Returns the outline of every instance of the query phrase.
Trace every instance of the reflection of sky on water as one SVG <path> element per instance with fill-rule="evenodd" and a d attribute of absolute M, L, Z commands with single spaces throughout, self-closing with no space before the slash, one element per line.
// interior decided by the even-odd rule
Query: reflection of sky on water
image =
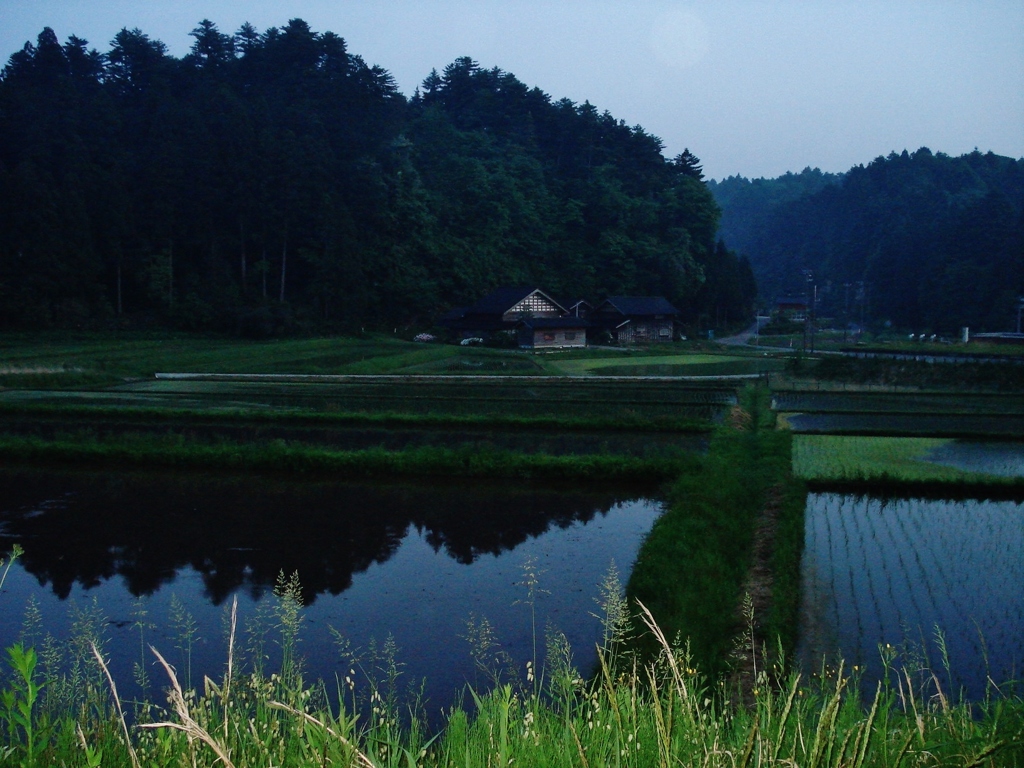
<path fill-rule="evenodd" d="M 956 441 L 941 446 L 922 458 L 922 460 L 953 467 L 965 471 L 1012 477 L 1024 477 L 1024 442 L 978 442 Z"/>
<path fill-rule="evenodd" d="M 970 697 L 983 696 L 987 672 L 998 682 L 1020 676 L 1024 666 L 1024 503 L 971 500 L 951 502 L 916 499 L 883 499 L 835 494 L 812 494 L 808 497 L 802 570 L 803 596 L 799 655 L 806 669 L 817 669 L 823 654 L 832 659 L 840 653 L 847 663 L 866 667 L 865 689 L 872 692 L 881 668 L 878 645 L 887 643 L 925 654 L 947 690 L 948 685 L 935 635 L 936 625 L 944 635 L 955 688 L 963 686 Z"/>
<path fill-rule="evenodd" d="M 1004 438 L 1014 438 L 1024 434 L 1024 416 L 1016 415 L 1005 416 L 970 414 L 966 415 L 946 414 L 853 413 L 787 413 L 787 420 L 793 432 L 871 433 L 886 434 L 897 433 L 918 434 L 925 436 L 949 434 L 994 435 Z"/>
<path fill-rule="evenodd" d="M 239 596 L 239 645 L 246 645 L 245 627 L 269 604 L 267 596 L 277 570 L 298 568 L 304 587 L 313 585 L 300 646 L 312 678 L 324 678 L 333 691 L 335 674 L 346 674 L 331 627 L 360 649 L 393 633 L 406 683 L 426 677 L 432 704 L 448 706 L 455 691 L 476 678 L 464 632 L 470 614 L 487 618 L 520 668 L 531 655 L 530 617 L 521 583 L 523 561 L 534 557 L 545 593 L 536 601 L 539 648 L 548 622 L 567 634 L 583 672 L 589 671 L 600 629 L 596 619 L 598 587 L 613 560 L 626 579 L 641 541 L 661 509 L 658 502 L 608 493 L 514 487 L 392 486 L 266 482 L 255 478 L 182 480 L 173 476 L 0 474 L 7 504 L 0 504 L 0 535 L 27 548 L 25 559 L 11 570 L 1 596 L 0 645 L 12 643 L 21 631 L 23 608 L 31 596 L 38 606 L 45 630 L 66 638 L 75 610 L 95 604 L 106 618 L 107 651 L 124 696 L 136 695 L 131 668 L 141 658 L 138 607 L 145 609 L 145 643 L 153 643 L 181 672 L 186 666 L 169 612 L 172 595 L 182 601 L 198 623 L 198 639 L 192 654 L 192 683 L 222 674 L 227 655 L 226 618 L 232 595 Z M 162 673 L 150 665 L 150 677 L 160 685 Z"/>

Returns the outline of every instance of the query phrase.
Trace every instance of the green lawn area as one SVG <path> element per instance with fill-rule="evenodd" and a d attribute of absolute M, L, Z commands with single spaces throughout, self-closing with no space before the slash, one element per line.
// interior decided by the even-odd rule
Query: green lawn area
<path fill-rule="evenodd" d="M 760 363 L 774 364 L 778 361 L 746 355 L 691 353 L 652 356 L 628 355 L 613 353 L 607 357 L 557 360 L 551 362 L 550 367 L 558 370 L 567 375 L 585 375 L 591 373 L 602 375 L 628 375 L 640 373 L 640 369 L 652 371 L 649 375 L 660 375 L 654 371 L 660 369 L 665 370 L 661 375 L 686 375 L 685 369 L 692 366 L 694 371 L 693 375 L 713 375 L 716 369 L 721 369 L 720 374 L 725 375 L 732 368 L 752 369 Z"/>
<path fill-rule="evenodd" d="M 776 370 L 783 362 L 758 355 L 718 354 L 673 349 L 569 350 L 538 354 L 519 350 L 418 343 L 385 336 L 365 338 L 330 337 L 257 341 L 173 334 L 115 333 L 70 335 L 53 333 L 0 336 L 0 387 L 35 388 L 102 386 L 133 378 L 151 378 L 155 372 L 284 374 L 423 374 L 560 375 L 564 376 L 609 375 L 713 376 Z"/>

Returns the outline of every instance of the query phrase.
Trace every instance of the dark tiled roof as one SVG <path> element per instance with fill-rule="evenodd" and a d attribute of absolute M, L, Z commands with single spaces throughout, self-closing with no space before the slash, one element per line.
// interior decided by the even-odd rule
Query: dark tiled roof
<path fill-rule="evenodd" d="M 680 314 L 678 310 L 663 297 L 659 296 L 644 296 L 640 297 L 630 296 L 612 296 L 607 298 L 605 303 L 609 304 L 625 316 L 673 315 Z"/>
<path fill-rule="evenodd" d="M 503 314 L 532 293 L 538 289 L 534 287 L 502 287 L 485 296 L 466 310 L 467 314 Z"/>

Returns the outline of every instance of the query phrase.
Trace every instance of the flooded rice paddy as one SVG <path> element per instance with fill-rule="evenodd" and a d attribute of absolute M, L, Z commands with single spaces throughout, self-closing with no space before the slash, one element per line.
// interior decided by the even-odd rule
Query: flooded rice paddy
<path fill-rule="evenodd" d="M 938 447 L 921 458 L 926 461 L 956 468 L 965 471 L 1011 477 L 1024 477 L 1024 442 L 997 441 L 975 442 L 960 440 Z"/>
<path fill-rule="evenodd" d="M 248 476 L 203 476 L 161 473 L 83 473 L 34 470 L 0 471 L 0 532 L 5 550 L 17 542 L 26 550 L 3 585 L 0 641 L 5 647 L 27 631 L 28 640 L 39 643 L 45 633 L 67 639 L 74 623 L 98 625 L 124 697 L 141 693 L 131 674 L 134 663 L 145 660 L 154 683 L 160 684 L 157 668 L 140 654 L 141 642 L 154 644 L 195 684 L 222 674 L 227 657 L 226 614 L 234 596 L 239 600 L 240 647 L 256 647 L 261 636 L 273 670 L 272 589 L 280 573 L 298 572 L 306 607 L 300 646 L 310 678 L 323 678 L 331 688 L 352 669 L 373 670 L 373 653 L 393 641 L 403 689 L 426 678 L 425 694 L 433 711 L 449 704 L 466 683 L 485 684 L 470 655 L 466 621 L 486 618 L 521 676 L 534 645 L 524 568 L 532 568 L 540 582 L 536 600 L 538 647 L 543 649 L 545 626 L 556 627 L 568 637 L 581 671 L 589 671 L 602 627 L 596 618 L 599 586 L 614 562 L 625 582 L 641 541 L 662 509 L 659 501 L 636 491 L 602 492 L 506 485 L 325 483 L 270 481 Z M 196 625 L 191 652 L 184 651 L 182 605 Z M 361 668 L 340 651 L 339 639 L 363 657 Z M 31 603 L 39 621 L 25 626 L 25 608 Z"/>
<path fill-rule="evenodd" d="M 1017 394 L 909 392 L 780 391 L 773 394 L 773 408 L 785 414 L 788 423 L 795 432 L 826 433 L 911 434 L 941 436 L 998 436 L 1013 439 L 1024 435 L 1024 396 Z"/>
<path fill-rule="evenodd" d="M 944 691 L 982 698 L 989 677 L 998 682 L 1021 678 L 1024 673 L 1024 503 L 1006 501 L 901 499 L 826 493 L 808 495 L 802 572 L 802 602 L 799 657 L 808 672 L 820 668 L 823 657 L 830 663 L 840 657 L 864 670 L 864 690 L 871 696 L 883 670 L 879 647 L 887 644 L 901 653 L 900 662 L 915 668 L 924 663 L 935 671 Z"/>
<path fill-rule="evenodd" d="M 1017 438 L 1024 433 L 1024 416 L 1016 415 L 863 413 L 798 413 L 785 416 L 790 427 L 796 433 L 855 434 L 952 436 L 971 435 Z"/>

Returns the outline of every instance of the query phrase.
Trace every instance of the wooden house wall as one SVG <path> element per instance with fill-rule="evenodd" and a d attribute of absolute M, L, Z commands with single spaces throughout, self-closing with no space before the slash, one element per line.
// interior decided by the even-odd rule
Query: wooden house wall
<path fill-rule="evenodd" d="M 520 347 L 547 348 L 586 347 L 586 329 L 565 329 L 561 328 L 553 329 L 532 329 L 527 327 L 520 330 Z"/>
<path fill-rule="evenodd" d="M 635 320 L 617 329 L 616 340 L 621 343 L 668 342 L 673 341 L 674 323 L 670 318 L 661 320 Z"/>

